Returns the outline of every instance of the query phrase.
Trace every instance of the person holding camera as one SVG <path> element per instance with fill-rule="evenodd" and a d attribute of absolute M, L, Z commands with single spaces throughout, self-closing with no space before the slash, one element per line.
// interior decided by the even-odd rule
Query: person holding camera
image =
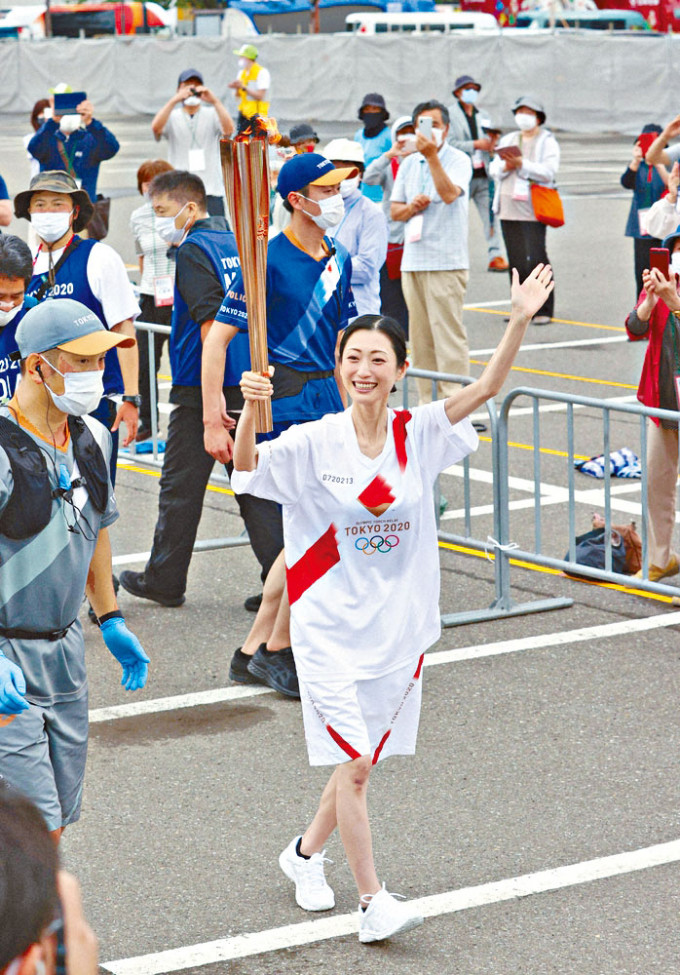
<path fill-rule="evenodd" d="M 416 128 L 415 152 L 403 159 L 397 173 L 391 197 L 391 218 L 405 223 L 404 249 L 401 267 L 402 287 L 408 309 L 414 368 L 465 376 L 469 374 L 469 352 L 467 336 L 462 316 L 464 298 L 468 277 L 468 194 L 472 168 L 469 156 L 448 144 L 449 112 L 442 103 L 432 100 L 417 105 L 413 113 L 413 121 Z M 432 401 L 432 387 L 429 379 L 417 379 L 420 404 Z M 438 383 L 440 396 L 449 396 L 458 388 L 455 383 Z"/>
<path fill-rule="evenodd" d="M 234 121 L 226 108 L 215 94 L 204 85 L 202 72 L 190 67 L 180 73 L 176 92 L 158 112 L 150 125 L 157 142 L 162 138 L 168 139 L 168 161 L 174 169 L 191 172 L 200 177 L 206 189 L 208 214 L 212 216 L 225 216 L 224 192 L 219 143 L 220 138 L 231 136 L 235 130 Z"/>
<path fill-rule="evenodd" d="M 54 114 L 54 94 L 48 99 L 52 117 L 46 117 L 27 146 L 27 150 L 39 163 L 41 172 L 60 170 L 66 171 L 78 181 L 93 203 L 97 200 L 97 183 L 100 163 L 117 155 L 120 146 L 113 133 L 94 117 L 94 106 L 88 98 L 77 104 L 75 113 L 60 115 Z M 65 90 L 56 94 L 67 94 Z"/>

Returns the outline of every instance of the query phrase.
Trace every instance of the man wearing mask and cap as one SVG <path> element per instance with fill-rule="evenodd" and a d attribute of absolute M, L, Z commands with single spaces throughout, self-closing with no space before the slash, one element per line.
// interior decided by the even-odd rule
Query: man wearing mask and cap
<path fill-rule="evenodd" d="M 378 93 L 369 93 L 364 96 L 358 114 L 359 119 L 364 127 L 357 130 L 353 139 L 360 144 L 364 152 L 364 164 L 367 166 L 391 147 L 392 143 L 391 133 L 386 124 L 390 116 L 386 108 L 384 97 Z M 363 184 L 362 193 L 374 202 L 378 203 L 382 202 L 382 192 L 378 186 Z"/>
<path fill-rule="evenodd" d="M 64 170 L 74 177 L 93 202 L 97 199 L 97 182 L 100 163 L 113 157 L 118 153 L 120 146 L 113 133 L 94 117 L 94 108 L 90 100 L 86 99 L 76 107 L 75 113 L 61 116 L 55 115 L 45 120 L 27 145 L 27 151 L 40 163 L 40 171 Z M 54 106 L 54 94 L 65 94 L 71 91 L 71 87 L 62 84 L 53 89 L 50 98 L 50 106 Z"/>
<path fill-rule="evenodd" d="M 105 354 L 114 347 L 134 345 L 134 338 L 108 331 L 97 317 L 78 301 L 46 301 L 26 313 L 16 332 L 22 379 L 11 400 L 0 408 L 0 719 L 0 777 L 36 803 L 56 841 L 65 827 L 79 819 L 87 747 L 88 711 L 84 640 L 78 613 L 86 592 L 94 609 L 105 644 L 123 668 L 122 685 L 131 691 L 145 687 L 148 659 L 136 637 L 128 630 L 114 594 L 108 528 L 119 516 L 108 472 L 111 449 L 110 435 L 102 425 L 87 415 L 102 397 Z"/>
<path fill-rule="evenodd" d="M 151 123 L 152 132 L 158 142 L 162 138 L 168 139 L 168 160 L 174 169 L 195 173 L 205 185 L 209 215 L 225 216 L 224 191 L 219 142 L 221 137 L 229 138 L 235 130 L 234 121 L 226 108 L 215 94 L 204 85 L 202 72 L 190 67 L 180 73 L 176 92 L 158 112 Z"/>
<path fill-rule="evenodd" d="M 351 285 L 355 300 L 357 315 L 380 314 L 380 270 L 386 258 L 388 231 L 387 222 L 381 208 L 375 203 L 362 195 L 360 188 L 361 176 L 364 170 L 364 157 L 362 148 L 358 143 L 348 139 L 334 139 L 324 148 L 324 155 L 331 160 L 337 169 L 355 169 L 355 173 L 340 182 L 340 193 L 344 201 L 345 212 L 340 224 L 329 229 L 328 234 L 336 242 L 342 243 L 350 255 L 352 266 Z"/>
<path fill-rule="evenodd" d="M 29 220 L 36 235 L 37 245 L 34 252 L 33 275 L 27 291 L 36 300 L 71 298 L 84 304 L 113 332 L 134 337 L 134 321 L 140 311 L 122 259 L 108 244 L 79 237 L 79 232 L 86 227 L 93 213 L 93 206 L 86 192 L 78 187 L 74 179 L 63 171 L 41 173 L 32 179 L 29 189 L 16 195 L 14 202 L 15 217 Z M 135 342 L 119 344 L 107 353 L 104 375 L 104 394 L 94 414 L 113 434 L 111 480 L 115 484 L 115 477 L 119 424 L 125 422 L 127 434 L 123 445 L 131 443 L 137 433 L 139 401 L 138 390 L 138 351 Z"/>
<path fill-rule="evenodd" d="M 270 72 L 257 62 L 258 50 L 253 44 L 243 44 L 239 49 L 232 52 L 238 57 L 239 72 L 236 79 L 228 84 L 238 100 L 238 117 L 237 124 L 239 132 L 246 128 L 252 119 L 257 116 L 267 118 L 269 113 L 271 77 Z"/>
<path fill-rule="evenodd" d="M 474 202 L 481 218 L 488 250 L 488 272 L 502 272 L 508 270 L 508 264 L 503 256 L 500 237 L 492 217 L 488 169 L 497 139 L 483 129 L 483 120 L 476 106 L 482 85 L 469 75 L 462 75 L 456 79 L 452 93 L 457 101 L 449 107 L 450 122 L 449 141 L 452 146 L 470 156 L 473 168 L 470 186 L 470 200 Z"/>
<path fill-rule="evenodd" d="M 15 334 L 18 326 L 28 308 L 37 304 L 36 299 L 26 298 L 25 293 L 33 275 L 33 263 L 30 247 L 20 238 L 13 235 L 0 235 L 0 403 L 12 398 L 20 376 L 19 362 L 10 357 L 17 349 Z"/>
<path fill-rule="evenodd" d="M 279 172 L 278 191 L 292 215 L 290 224 L 268 245 L 266 292 L 269 362 L 274 366 L 272 407 L 274 430 L 265 437 L 271 440 L 290 426 L 344 410 L 344 401 L 336 375 L 336 350 L 341 332 L 357 313 L 351 287 L 352 265 L 345 246 L 332 240 L 325 232 L 341 223 L 345 208 L 339 188 L 343 180 L 356 174 L 356 167 L 336 169 L 330 160 L 318 153 L 307 153 L 290 158 Z M 239 683 L 263 683 L 288 696 L 299 697 L 298 681 L 290 644 L 287 597 L 284 592 L 285 568 L 281 553 L 267 578 L 263 601 L 250 634 L 231 659 L 229 677 Z M 222 421 L 221 386 L 227 345 L 248 323 L 242 276 L 239 272 L 225 296 L 225 300 L 205 341 L 202 372 L 204 437 L 206 451 L 222 463 L 231 458 L 231 439 Z M 283 530 L 279 516 L 277 539 L 282 554 Z"/>

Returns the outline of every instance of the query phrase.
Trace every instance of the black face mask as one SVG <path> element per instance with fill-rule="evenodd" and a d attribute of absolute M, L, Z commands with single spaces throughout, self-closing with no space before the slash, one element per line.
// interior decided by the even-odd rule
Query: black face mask
<path fill-rule="evenodd" d="M 366 137 L 373 137 L 377 135 L 386 127 L 385 118 L 385 114 L 382 110 L 380 113 L 361 113 L 360 118 L 364 125 L 364 133 Z"/>

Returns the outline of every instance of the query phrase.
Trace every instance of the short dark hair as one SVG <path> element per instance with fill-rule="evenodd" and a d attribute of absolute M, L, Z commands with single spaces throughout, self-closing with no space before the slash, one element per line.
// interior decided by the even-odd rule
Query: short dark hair
<path fill-rule="evenodd" d="M 407 351 L 404 331 L 399 323 L 393 317 L 370 314 L 358 316 L 344 331 L 339 345 L 339 356 L 341 361 L 348 341 L 355 332 L 362 331 L 379 331 L 389 339 L 395 354 L 399 368 L 404 365 L 407 359 Z"/>
<path fill-rule="evenodd" d="M 0 972 L 39 939 L 47 926 L 53 919 L 58 905 L 58 898 L 56 882 L 58 865 L 56 847 L 38 810 L 31 802 L 0 781 Z"/>
<path fill-rule="evenodd" d="M 288 199 L 284 199 L 283 204 L 284 207 L 291 215 L 294 211 L 294 207 L 289 203 Z M 296 192 L 303 196 L 307 196 L 309 192 L 309 183 L 307 185 L 294 192 Z"/>
<path fill-rule="evenodd" d="M 33 275 L 33 262 L 30 248 L 19 236 L 2 234 L 0 238 L 0 276 L 16 279 L 23 279 L 27 286 Z"/>
<path fill-rule="evenodd" d="M 419 116 L 421 114 L 425 111 L 429 111 L 437 109 L 440 111 L 443 124 L 448 126 L 450 119 L 448 108 L 443 104 L 436 100 L 430 100 L 418 104 L 413 111 L 412 118 L 414 125 L 416 124 Z"/>
<path fill-rule="evenodd" d="M 149 188 L 149 193 L 151 198 L 161 194 L 165 194 L 177 203 L 195 202 L 203 212 L 207 209 L 207 203 L 205 187 L 200 177 L 190 172 L 181 170 L 173 170 L 158 175 L 154 177 Z"/>
<path fill-rule="evenodd" d="M 172 171 L 175 168 L 165 160 L 157 159 L 155 160 L 147 160 L 142 163 L 138 169 L 137 174 L 137 184 L 139 193 L 142 194 L 142 187 L 143 183 L 151 182 L 158 174 Z"/>

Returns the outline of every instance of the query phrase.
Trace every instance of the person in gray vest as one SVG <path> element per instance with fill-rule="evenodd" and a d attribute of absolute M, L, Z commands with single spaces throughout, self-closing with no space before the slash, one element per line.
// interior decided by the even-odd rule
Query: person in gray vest
<path fill-rule="evenodd" d="M 46 301 L 28 311 L 15 332 L 22 378 L 11 400 L 0 408 L 0 777 L 36 803 L 56 841 L 65 827 L 79 819 L 88 739 L 88 691 L 83 634 L 78 614 L 86 592 L 96 614 L 106 646 L 123 667 L 122 685 L 130 692 L 145 687 L 149 660 L 135 635 L 128 630 L 114 594 L 108 527 L 119 517 L 108 471 L 112 436 L 100 422 L 87 415 L 102 396 L 105 353 L 110 349 L 136 340 L 107 329 L 92 311 L 79 302 L 66 298 Z"/>
<path fill-rule="evenodd" d="M 501 240 L 491 212 L 490 183 L 488 169 L 496 139 L 483 129 L 483 120 L 476 106 L 481 84 L 469 75 L 462 75 L 456 79 L 452 93 L 457 101 L 449 107 L 450 125 L 448 142 L 455 148 L 466 153 L 471 159 L 473 170 L 469 191 L 470 200 L 474 202 L 481 218 L 488 250 L 488 272 L 504 272 L 508 270 L 508 264 L 502 253 Z"/>

